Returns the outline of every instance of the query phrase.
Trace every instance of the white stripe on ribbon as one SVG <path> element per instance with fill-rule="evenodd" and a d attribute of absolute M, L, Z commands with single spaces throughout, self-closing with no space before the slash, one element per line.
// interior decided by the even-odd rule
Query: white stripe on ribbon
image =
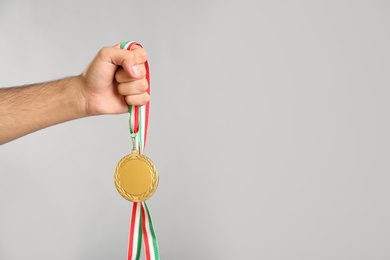
<path fill-rule="evenodd" d="M 145 223 L 147 238 L 149 246 L 149 250 L 151 259 L 155 259 L 156 256 L 155 255 L 154 245 L 152 235 L 150 228 L 150 224 L 148 211 L 147 211 L 146 207 L 145 202 L 141 202 L 143 203 L 143 214 L 145 214 Z"/>
<path fill-rule="evenodd" d="M 129 46 L 135 43 L 134 41 L 129 41 L 124 47 L 123 49 L 127 50 Z"/>
<path fill-rule="evenodd" d="M 135 221 L 133 237 L 133 241 L 132 256 L 132 260 L 136 260 L 140 259 L 135 257 L 137 257 L 137 252 L 139 247 L 138 244 L 139 238 L 139 234 L 141 227 L 140 223 L 141 211 L 141 203 L 137 203 L 136 208 Z M 140 243 L 142 243 L 142 240 L 140 240 Z"/>

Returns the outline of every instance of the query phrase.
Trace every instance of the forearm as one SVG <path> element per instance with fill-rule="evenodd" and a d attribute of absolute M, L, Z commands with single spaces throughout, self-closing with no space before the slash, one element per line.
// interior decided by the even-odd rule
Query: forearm
<path fill-rule="evenodd" d="M 79 77 L 72 77 L 56 81 L 20 87 L 0 89 L 0 145 L 27 134 L 56 124 L 86 116 L 85 103 L 81 94 L 81 81 Z"/>

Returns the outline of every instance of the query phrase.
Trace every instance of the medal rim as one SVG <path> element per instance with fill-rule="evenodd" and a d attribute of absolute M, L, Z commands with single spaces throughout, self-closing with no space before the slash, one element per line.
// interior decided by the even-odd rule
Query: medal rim
<path fill-rule="evenodd" d="M 144 201 L 148 199 L 153 195 L 157 188 L 158 184 L 158 173 L 155 166 L 151 159 L 146 156 L 142 154 L 136 153 L 132 153 L 125 156 L 119 161 L 114 174 L 114 182 L 117 190 L 122 197 L 132 202 L 140 202 Z M 131 160 L 139 160 L 143 162 L 148 166 L 151 177 L 151 181 L 149 189 L 145 192 L 141 194 L 135 195 L 132 194 L 123 189 L 120 179 L 120 170 L 123 164 Z"/>

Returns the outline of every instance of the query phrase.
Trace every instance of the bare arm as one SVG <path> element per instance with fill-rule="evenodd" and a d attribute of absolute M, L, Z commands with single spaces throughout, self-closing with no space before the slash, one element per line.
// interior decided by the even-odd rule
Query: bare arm
<path fill-rule="evenodd" d="M 83 117 L 104 114 L 126 113 L 128 104 L 137 105 L 144 105 L 150 100 L 147 91 L 147 82 L 145 78 L 145 63 L 147 56 L 145 51 L 137 46 L 130 51 L 122 50 L 117 45 L 113 47 L 105 47 L 99 52 L 91 63 L 81 75 L 50 82 L 17 87 L 0 89 L 0 145 L 27 134 L 52 125 Z"/>
<path fill-rule="evenodd" d="M 21 87 L 4 89 L 0 89 L 0 144 L 4 143 L 37 130 L 59 123 L 86 116 L 80 105 L 82 102 L 82 97 L 74 90 L 81 85 L 78 77 L 74 77 L 52 82 Z"/>

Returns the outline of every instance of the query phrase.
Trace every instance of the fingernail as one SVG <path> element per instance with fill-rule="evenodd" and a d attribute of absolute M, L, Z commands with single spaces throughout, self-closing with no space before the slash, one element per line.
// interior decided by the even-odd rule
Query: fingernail
<path fill-rule="evenodd" d="M 138 67 L 138 65 L 135 65 L 131 67 L 132 72 L 135 77 L 139 77 L 140 75 L 140 71 Z"/>

